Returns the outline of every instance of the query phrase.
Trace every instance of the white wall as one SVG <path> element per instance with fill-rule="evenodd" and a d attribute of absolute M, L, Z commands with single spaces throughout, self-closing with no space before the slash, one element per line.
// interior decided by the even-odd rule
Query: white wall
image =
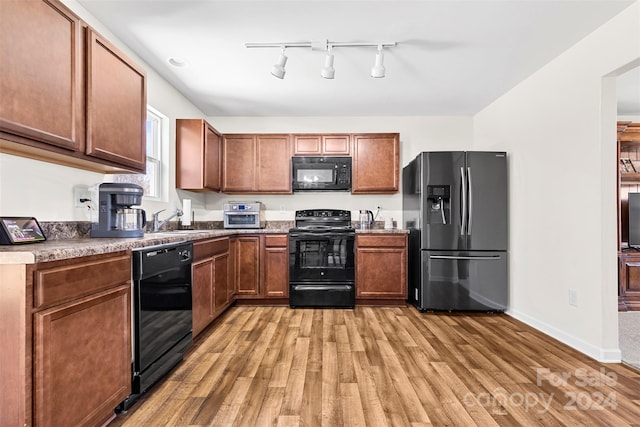
<path fill-rule="evenodd" d="M 614 75 L 640 58 L 640 4 L 636 2 L 620 14 L 497 100 L 474 117 L 474 149 L 504 149 L 510 156 L 510 314 L 601 361 L 619 361 L 617 320 L 616 135 L 615 78 L 604 76 Z M 569 305 L 569 289 L 577 290 L 578 307 Z"/>
<path fill-rule="evenodd" d="M 321 133 L 398 132 L 400 136 L 400 162 L 402 167 L 422 151 L 433 150 L 463 150 L 471 148 L 473 131 L 471 117 L 208 117 L 207 121 L 222 133 Z M 368 209 L 375 212 L 378 205 L 382 207 L 381 215 L 401 222 L 402 196 L 400 192 L 393 195 L 357 195 L 324 192 L 315 194 L 301 193 L 284 196 L 232 196 L 220 194 L 207 195 L 208 219 L 220 220 L 222 216 L 222 203 L 231 200 L 260 200 L 266 205 L 267 220 L 293 220 L 295 209 L 330 208 L 351 210 L 354 216 L 358 209 Z"/>

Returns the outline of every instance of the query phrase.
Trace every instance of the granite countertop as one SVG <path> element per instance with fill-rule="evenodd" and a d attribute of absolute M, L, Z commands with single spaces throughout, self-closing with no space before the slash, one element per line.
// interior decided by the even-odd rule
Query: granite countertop
<path fill-rule="evenodd" d="M 151 233 L 146 233 L 143 237 L 135 238 L 79 238 L 48 240 L 44 242 L 25 245 L 5 246 L 0 247 L 0 264 L 27 264 L 93 255 L 111 253 L 120 251 L 171 243 L 243 234 L 287 233 L 289 229 L 279 229 L 270 228 L 266 229 L 249 229 L 181 230 Z"/>
<path fill-rule="evenodd" d="M 50 239 L 44 242 L 24 245 L 6 246 L 0 246 L 0 264 L 28 264 L 109 253 L 177 242 L 191 241 L 243 234 L 286 234 L 289 230 L 289 224 L 282 224 L 276 227 L 269 227 L 261 229 L 221 229 L 179 230 L 165 231 L 154 233 L 146 233 L 143 237 L 135 238 L 93 238 L 83 237 Z M 356 234 L 407 234 L 408 230 L 375 228 L 366 230 L 356 230 Z"/>

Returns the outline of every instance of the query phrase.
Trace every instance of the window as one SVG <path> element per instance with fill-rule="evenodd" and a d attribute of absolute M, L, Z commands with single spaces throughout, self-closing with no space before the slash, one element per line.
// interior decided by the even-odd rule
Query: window
<path fill-rule="evenodd" d="M 133 183 L 141 186 L 144 190 L 144 197 L 153 199 L 162 200 L 166 199 L 167 189 L 167 169 L 166 164 L 168 140 L 168 118 L 150 106 L 147 106 L 146 135 L 146 174 L 118 174 L 113 176 L 114 182 Z"/>

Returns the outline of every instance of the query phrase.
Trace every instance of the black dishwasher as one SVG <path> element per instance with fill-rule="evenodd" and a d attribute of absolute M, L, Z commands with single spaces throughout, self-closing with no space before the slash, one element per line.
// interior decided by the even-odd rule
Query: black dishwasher
<path fill-rule="evenodd" d="M 133 332 L 132 393 L 116 410 L 120 412 L 129 408 L 137 398 L 181 361 L 185 352 L 192 343 L 192 276 L 191 269 L 193 258 L 193 243 L 181 243 L 155 246 L 132 251 L 133 291 L 132 312 Z"/>

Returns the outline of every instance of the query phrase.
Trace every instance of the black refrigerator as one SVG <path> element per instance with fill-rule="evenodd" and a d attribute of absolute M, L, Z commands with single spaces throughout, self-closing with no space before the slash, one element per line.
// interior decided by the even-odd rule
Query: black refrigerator
<path fill-rule="evenodd" d="M 505 152 L 422 152 L 403 169 L 403 218 L 404 228 L 409 230 L 409 299 L 420 311 L 474 311 L 497 312 L 506 310 L 508 302 L 507 242 L 508 238 L 508 213 L 507 192 L 508 186 L 507 157 Z"/>

